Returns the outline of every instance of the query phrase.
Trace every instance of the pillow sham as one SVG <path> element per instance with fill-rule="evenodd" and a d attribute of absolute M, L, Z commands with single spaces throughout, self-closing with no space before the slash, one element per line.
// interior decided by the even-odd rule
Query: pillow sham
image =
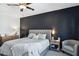
<path fill-rule="evenodd" d="M 38 34 L 38 39 L 46 39 L 46 34 Z"/>
<path fill-rule="evenodd" d="M 34 33 L 29 33 L 28 38 L 32 39 L 35 35 L 36 37 L 36 34 Z"/>

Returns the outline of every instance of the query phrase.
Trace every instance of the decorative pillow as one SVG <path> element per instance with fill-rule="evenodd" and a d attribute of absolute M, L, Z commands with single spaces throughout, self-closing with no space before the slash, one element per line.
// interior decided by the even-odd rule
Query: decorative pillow
<path fill-rule="evenodd" d="M 31 39 L 38 39 L 38 35 L 36 35 Z"/>
<path fill-rule="evenodd" d="M 46 39 L 46 34 L 38 34 L 38 39 Z"/>
<path fill-rule="evenodd" d="M 36 37 L 36 34 L 34 33 L 29 33 L 28 38 L 32 39 L 35 35 Z"/>

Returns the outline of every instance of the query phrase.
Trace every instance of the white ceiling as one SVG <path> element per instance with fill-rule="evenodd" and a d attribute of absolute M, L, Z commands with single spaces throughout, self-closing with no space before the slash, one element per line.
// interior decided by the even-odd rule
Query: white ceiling
<path fill-rule="evenodd" d="M 36 10 L 32 11 L 28 9 L 24 9 L 24 11 L 22 12 L 20 12 L 20 8 L 15 6 L 8 6 L 4 4 L 0 4 L 0 14 L 3 10 L 5 14 L 5 12 L 7 12 L 11 13 L 12 16 L 25 17 L 34 15 L 43 13 L 52 11 L 66 8 L 79 5 L 79 3 L 32 3 L 32 4 L 28 6 L 30 6 Z M 3 14 L 3 13 L 2 12 L 2 14 Z"/>
<path fill-rule="evenodd" d="M 26 9 L 21 13 L 22 17 L 34 15 L 43 13 L 52 11 L 60 9 L 62 9 L 70 7 L 79 5 L 79 3 L 34 3 L 30 5 L 30 6 L 36 10 L 33 11 Z"/>

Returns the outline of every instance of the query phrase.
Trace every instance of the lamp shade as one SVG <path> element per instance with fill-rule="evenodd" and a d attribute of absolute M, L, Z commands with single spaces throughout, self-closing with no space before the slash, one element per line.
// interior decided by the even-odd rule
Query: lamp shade
<path fill-rule="evenodd" d="M 55 33 L 56 35 L 56 32 L 54 28 L 52 31 L 53 36 Z"/>

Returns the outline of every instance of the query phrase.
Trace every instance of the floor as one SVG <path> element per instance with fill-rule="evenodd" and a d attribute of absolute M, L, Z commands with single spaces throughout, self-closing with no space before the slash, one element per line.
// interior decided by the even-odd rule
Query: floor
<path fill-rule="evenodd" d="M 69 55 L 60 51 L 53 51 L 49 50 L 45 56 L 69 56 Z"/>
<path fill-rule="evenodd" d="M 60 51 L 57 51 L 49 50 L 46 54 L 45 56 L 69 56 L 69 55 Z M 0 56 L 1 56 L 1 55 L 0 54 Z M 3 56 L 3 55 L 2 54 L 2 56 Z"/>

